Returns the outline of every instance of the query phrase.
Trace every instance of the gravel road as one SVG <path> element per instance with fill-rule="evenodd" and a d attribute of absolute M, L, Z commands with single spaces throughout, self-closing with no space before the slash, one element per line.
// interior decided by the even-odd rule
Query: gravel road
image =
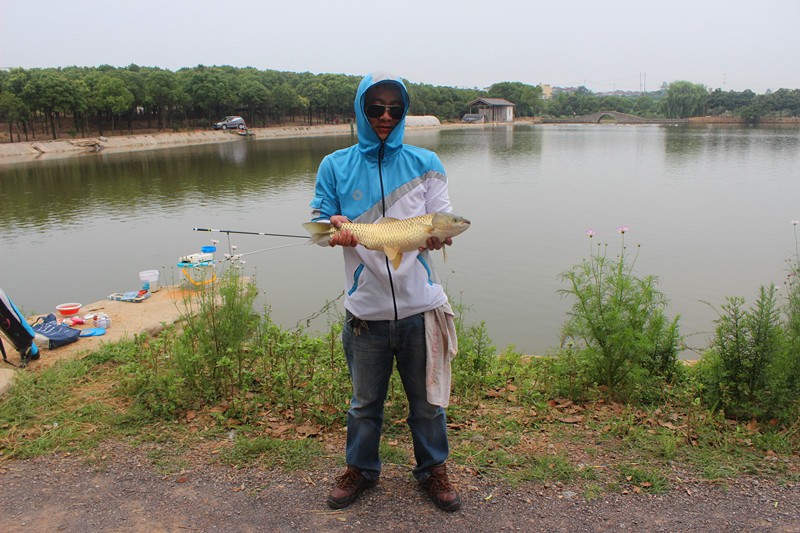
<path fill-rule="evenodd" d="M 780 486 L 764 479 L 744 478 L 724 484 L 684 483 L 661 495 L 611 493 L 589 500 L 568 486 L 541 484 L 510 486 L 478 476 L 451 463 L 450 468 L 463 496 L 463 510 L 450 514 L 438 510 L 416 486 L 406 466 L 386 465 L 380 483 L 347 510 L 331 511 L 323 503 L 339 468 L 297 472 L 252 468 L 238 469 L 205 461 L 192 461 L 192 467 L 170 475 L 161 473 L 143 451 L 118 444 L 103 444 L 94 460 L 63 453 L 33 459 L 0 461 L 0 532 L 185 531 L 430 531 L 449 532 L 546 531 L 550 532 L 631 531 L 761 531 L 800 532 L 800 486 Z"/>

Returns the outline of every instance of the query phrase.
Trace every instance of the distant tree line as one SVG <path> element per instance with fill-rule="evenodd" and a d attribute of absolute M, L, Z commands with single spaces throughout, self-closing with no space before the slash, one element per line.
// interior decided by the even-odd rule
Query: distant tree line
<path fill-rule="evenodd" d="M 0 118 L 8 127 L 9 136 L 18 140 L 41 136 L 57 138 L 64 132 L 74 137 L 96 132 L 101 134 L 145 129 L 172 130 L 207 127 L 227 115 L 242 115 L 250 126 L 258 127 L 299 121 L 310 124 L 354 119 L 353 99 L 361 77 L 341 74 L 296 73 L 225 66 L 199 66 L 176 71 L 132 65 L 120 69 L 106 65 L 98 67 L 79 67 L 32 69 L 17 68 L 0 72 Z M 467 103 L 486 92 L 420 84 L 409 84 L 412 114 L 431 114 L 446 120 L 458 118 L 468 111 Z"/>
<path fill-rule="evenodd" d="M 288 122 L 321 123 L 352 120 L 354 116 L 352 104 L 360 76 L 287 72 L 225 66 L 197 66 L 176 71 L 133 65 L 121 68 L 105 65 L 97 67 L 77 67 L 34 69 L 16 68 L 0 72 L 0 121 L 6 124 L 11 141 L 29 140 L 38 136 L 58 138 L 65 133 L 71 137 L 139 130 L 174 130 L 208 127 L 224 115 L 242 115 L 250 126 L 260 127 Z M 479 97 L 504 98 L 514 103 L 517 117 L 547 116 L 566 117 L 602 111 L 617 111 L 647 117 L 679 118 L 706 114 L 740 116 L 754 122 L 763 116 L 797 116 L 800 111 L 800 90 L 781 89 L 760 96 L 750 91 L 709 91 L 702 85 L 679 81 L 661 87 L 659 91 L 633 96 L 596 95 L 584 87 L 543 100 L 541 87 L 517 82 L 499 82 L 484 90 L 447 87 L 408 83 L 412 115 L 435 115 L 442 121 L 457 120 L 470 111 L 469 103 Z"/>
<path fill-rule="evenodd" d="M 710 91 L 703 85 L 684 81 L 676 81 L 669 84 L 665 84 L 657 91 L 632 96 L 596 95 L 584 87 L 580 87 L 575 91 L 559 93 L 544 104 L 542 114 L 554 117 L 565 117 L 589 114 L 601 111 L 616 111 L 651 118 L 683 118 L 701 116 L 724 116 L 739 117 L 754 123 L 763 117 L 778 116 L 800 116 L 800 89 L 783 89 L 759 95 L 748 89 L 740 92 L 717 89 Z"/>

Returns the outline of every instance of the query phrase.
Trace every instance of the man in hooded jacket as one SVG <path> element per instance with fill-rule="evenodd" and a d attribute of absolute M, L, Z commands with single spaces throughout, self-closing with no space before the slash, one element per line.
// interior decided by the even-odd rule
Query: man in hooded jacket
<path fill-rule="evenodd" d="M 344 349 L 353 386 L 353 394 L 347 416 L 346 471 L 339 477 L 326 502 L 331 508 L 338 509 L 351 505 L 364 490 L 375 485 L 380 474 L 379 444 L 383 419 L 383 410 L 394 360 L 409 402 L 408 424 L 411 430 L 416 464 L 414 476 L 441 510 L 454 511 L 460 508 L 460 496 L 448 478 L 445 463 L 449 453 L 444 407 L 429 403 L 426 394 L 426 349 L 424 313 L 448 305 L 448 299 L 435 273 L 428 251 L 452 244 L 452 240 L 429 239 L 425 250 L 404 254 L 398 269 L 394 270 L 385 254 L 359 246 L 353 234 L 345 230 L 333 236 L 328 244 L 342 246 L 345 264 L 346 318 L 342 336 Z M 403 219 L 431 213 L 451 211 L 446 174 L 439 158 L 431 151 L 403 143 L 405 120 L 409 106 L 409 96 L 401 79 L 386 73 L 373 73 L 364 77 L 358 88 L 354 104 L 358 130 L 358 144 L 325 156 L 319 167 L 312 207 L 314 221 L 328 220 L 337 228 L 344 222 L 374 223 L 383 217 Z"/>

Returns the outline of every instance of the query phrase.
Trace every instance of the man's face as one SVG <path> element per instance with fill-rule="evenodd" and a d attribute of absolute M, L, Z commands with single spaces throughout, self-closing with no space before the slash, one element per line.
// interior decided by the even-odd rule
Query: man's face
<path fill-rule="evenodd" d="M 369 123 L 380 139 L 385 140 L 400 121 L 404 107 L 401 91 L 395 84 L 390 84 L 383 83 L 374 86 L 368 90 L 365 96 L 365 109 Z M 371 109 L 370 106 L 378 106 Z M 379 108 L 383 105 L 383 109 Z"/>

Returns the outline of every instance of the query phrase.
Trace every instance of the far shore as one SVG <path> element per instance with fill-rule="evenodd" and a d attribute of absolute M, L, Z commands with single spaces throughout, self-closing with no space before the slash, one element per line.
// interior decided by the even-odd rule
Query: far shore
<path fill-rule="evenodd" d="M 50 140 L 41 140 L 26 142 L 4 143 L 0 144 L 0 165 L 4 164 L 45 160 L 93 154 L 98 152 L 113 153 L 225 142 L 243 142 L 247 139 L 262 139 L 336 135 L 350 135 L 350 124 L 327 124 L 310 126 L 291 126 L 249 129 L 246 139 L 235 131 L 207 130 L 195 130 L 180 132 L 165 132 Z"/>
<path fill-rule="evenodd" d="M 24 162 L 42 161 L 101 153 L 114 153 L 167 148 L 182 146 L 229 142 L 245 142 L 249 140 L 258 140 L 338 135 L 350 135 L 355 133 L 355 124 L 341 124 L 299 125 L 247 129 L 247 135 L 242 135 L 234 130 L 223 131 L 219 130 L 203 129 L 181 132 L 163 132 L 108 136 L 98 136 L 71 139 L 43 140 L 9 143 L 0 143 L 0 165 Z M 488 124 L 446 123 L 435 125 L 406 126 L 406 129 L 436 129 L 456 127 L 460 128 L 491 127 L 495 125 Z"/>
<path fill-rule="evenodd" d="M 48 160 L 93 154 L 98 152 L 113 153 L 166 148 L 181 146 L 228 142 L 242 142 L 247 139 L 257 140 L 355 134 L 355 125 L 351 123 L 341 124 L 297 125 L 249 129 L 246 137 L 235 131 L 224 131 L 203 129 L 181 132 L 164 132 L 51 140 L 39 140 L 24 142 L 0 142 L 0 165 Z M 458 122 L 416 126 L 407 125 L 407 129 L 477 128 L 488 128 L 507 125 L 505 124 L 471 124 Z M 695 117 L 689 119 L 689 124 L 745 124 L 741 119 L 718 117 Z M 762 122 L 766 124 L 785 125 L 800 125 L 800 118 L 795 117 L 781 119 L 772 119 Z M 534 119 L 528 118 L 516 119 L 515 123 L 540 123 L 538 117 Z"/>

